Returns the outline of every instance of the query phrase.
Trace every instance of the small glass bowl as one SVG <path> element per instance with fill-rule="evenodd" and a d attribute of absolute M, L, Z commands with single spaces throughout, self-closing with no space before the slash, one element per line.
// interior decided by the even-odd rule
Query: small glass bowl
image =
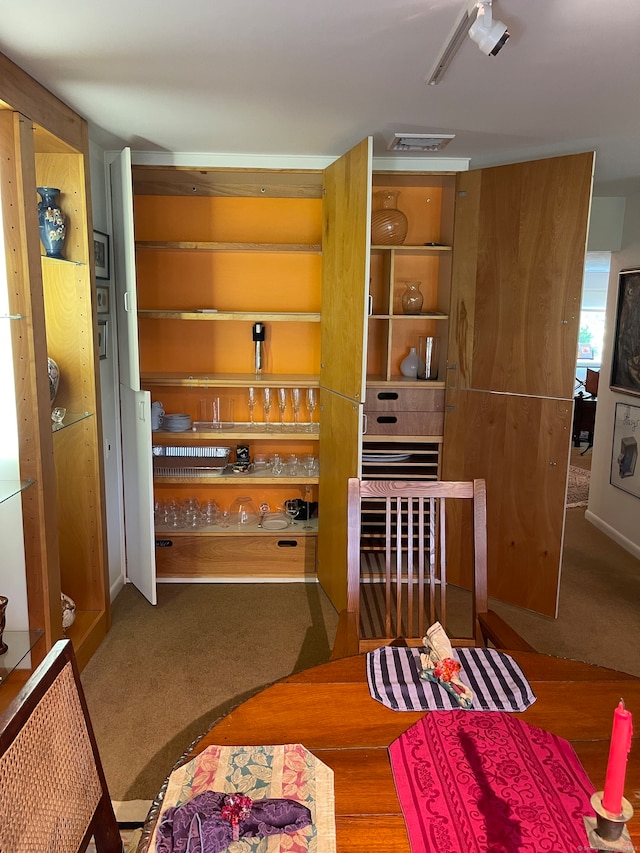
<path fill-rule="evenodd" d="M 51 418 L 54 424 L 61 424 L 66 414 L 66 408 L 62 407 L 55 407 L 51 413 Z"/>

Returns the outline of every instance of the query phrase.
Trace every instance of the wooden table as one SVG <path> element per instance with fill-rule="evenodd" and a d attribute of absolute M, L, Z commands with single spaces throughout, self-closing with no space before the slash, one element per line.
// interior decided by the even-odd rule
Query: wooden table
<path fill-rule="evenodd" d="M 372 849 L 393 853 L 409 853 L 409 843 L 390 768 L 387 746 L 423 716 L 424 712 L 394 712 L 370 698 L 365 671 L 365 655 L 333 661 L 301 672 L 270 686 L 224 717 L 198 742 L 188 758 L 210 745 L 248 745 L 301 743 L 335 772 L 337 848 L 340 853 L 371 853 Z M 526 711 L 515 715 L 570 741 L 597 790 L 603 789 L 614 709 L 622 696 L 629 710 L 636 713 L 636 730 L 640 729 L 640 679 L 608 669 L 534 653 L 512 652 L 533 687 L 538 700 Z M 633 841 L 640 850 L 640 746 L 635 739 L 626 776 L 625 796 L 631 801 L 636 814 L 628 826 Z M 158 812 L 157 803 L 150 813 L 138 853 L 144 853 Z"/>

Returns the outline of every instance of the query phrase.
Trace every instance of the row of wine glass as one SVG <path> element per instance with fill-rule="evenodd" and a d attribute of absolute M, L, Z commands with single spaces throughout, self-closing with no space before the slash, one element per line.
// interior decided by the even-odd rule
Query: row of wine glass
<path fill-rule="evenodd" d="M 294 426 L 310 432 L 317 432 L 317 426 L 314 422 L 314 415 L 318 402 L 318 389 L 251 387 L 247 388 L 247 404 L 249 412 L 249 428 L 261 428 L 268 430 L 277 428 L 277 418 L 272 419 L 271 411 L 280 410 L 279 428 Z M 213 399 L 201 399 L 200 404 L 200 422 L 212 424 L 216 428 L 232 428 L 236 422 L 234 410 L 234 399 L 226 397 L 217 397 Z M 301 416 L 306 408 L 307 419 L 303 421 Z M 259 422 L 260 408 L 264 418 Z"/>

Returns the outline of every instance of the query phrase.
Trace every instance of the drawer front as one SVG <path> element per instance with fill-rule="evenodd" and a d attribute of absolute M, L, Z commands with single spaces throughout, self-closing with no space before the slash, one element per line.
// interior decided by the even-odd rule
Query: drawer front
<path fill-rule="evenodd" d="M 156 534 L 156 568 L 158 577 L 205 578 L 209 577 L 248 578 L 280 577 L 285 578 L 316 576 L 316 536 L 273 536 L 264 534 L 257 536 L 221 536 Z"/>
<path fill-rule="evenodd" d="M 379 412 L 366 412 L 364 435 L 409 435 L 413 436 L 436 435 L 442 435 L 444 428 L 444 412 L 407 411 Z"/>
<path fill-rule="evenodd" d="M 399 387 L 393 386 L 388 388 L 368 387 L 364 409 L 366 413 L 373 412 L 404 412 L 411 411 L 444 412 L 445 388 L 431 389 L 432 388 Z"/>

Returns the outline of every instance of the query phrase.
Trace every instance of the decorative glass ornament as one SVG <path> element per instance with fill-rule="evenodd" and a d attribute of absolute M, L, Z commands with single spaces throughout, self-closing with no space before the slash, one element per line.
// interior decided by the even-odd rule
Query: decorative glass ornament
<path fill-rule="evenodd" d="M 59 387 L 60 371 L 58 365 L 50 356 L 48 359 L 48 374 L 50 397 L 50 403 L 53 404 Z"/>
<path fill-rule="evenodd" d="M 417 352 L 416 347 L 411 347 L 408 355 L 400 362 L 400 371 L 402 375 L 408 378 L 416 379 L 420 365 L 420 360 Z"/>
<path fill-rule="evenodd" d="M 378 208 L 372 212 L 371 223 L 371 241 L 373 245 L 399 245 L 403 243 L 406 237 L 408 228 L 408 221 L 406 215 L 397 208 L 398 191 L 380 190 L 375 193 Z"/>
<path fill-rule="evenodd" d="M 421 281 L 405 281 L 406 289 L 402 296 L 402 308 L 404 314 L 420 314 L 422 309 L 424 298 L 420 290 Z"/>
<path fill-rule="evenodd" d="M 37 191 L 42 200 L 37 205 L 40 236 L 47 257 L 63 259 L 62 249 L 66 233 L 66 219 L 57 201 L 61 189 L 50 187 L 38 187 Z"/>

